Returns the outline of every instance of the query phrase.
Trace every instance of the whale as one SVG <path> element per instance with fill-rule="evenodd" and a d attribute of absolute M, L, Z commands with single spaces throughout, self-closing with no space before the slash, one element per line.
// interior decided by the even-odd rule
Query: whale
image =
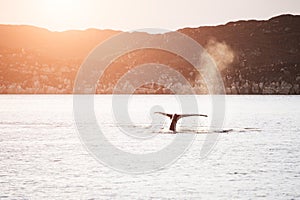
<path fill-rule="evenodd" d="M 176 126 L 179 119 L 186 117 L 199 116 L 204 117 L 208 117 L 207 115 L 203 114 L 175 114 L 177 113 L 173 114 L 166 113 L 160 112 L 155 112 L 155 114 L 159 114 L 169 117 L 171 119 L 171 123 L 169 129 L 170 130 L 174 132 L 176 132 Z"/>

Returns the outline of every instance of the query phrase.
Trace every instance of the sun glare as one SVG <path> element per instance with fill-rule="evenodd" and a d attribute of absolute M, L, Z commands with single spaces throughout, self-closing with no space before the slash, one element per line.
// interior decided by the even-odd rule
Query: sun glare
<path fill-rule="evenodd" d="M 61 23 L 65 20 L 70 21 L 70 20 L 74 20 L 78 17 L 78 13 L 80 13 L 81 5 L 82 4 L 81 0 L 44 0 L 42 1 L 44 9 L 44 14 L 45 14 L 47 18 L 49 18 L 54 22 Z"/>

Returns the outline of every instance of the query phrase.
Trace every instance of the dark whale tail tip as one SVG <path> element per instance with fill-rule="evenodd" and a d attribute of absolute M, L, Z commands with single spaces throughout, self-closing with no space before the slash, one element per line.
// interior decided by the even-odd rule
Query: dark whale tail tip
<path fill-rule="evenodd" d="M 208 117 L 208 115 L 202 114 L 171 114 L 160 112 L 155 112 L 155 113 L 163 115 L 169 117 L 172 121 L 170 126 L 169 129 L 170 130 L 174 132 L 176 132 L 176 128 L 177 122 L 178 120 L 184 117 L 188 117 L 197 116 Z"/>

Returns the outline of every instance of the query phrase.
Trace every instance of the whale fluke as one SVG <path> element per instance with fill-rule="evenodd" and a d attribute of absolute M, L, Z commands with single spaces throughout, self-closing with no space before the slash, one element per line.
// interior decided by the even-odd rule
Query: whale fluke
<path fill-rule="evenodd" d="M 178 120 L 184 117 L 198 116 L 207 117 L 209 116 L 202 114 L 178 114 L 174 113 L 176 114 L 171 114 L 160 112 L 155 112 L 155 113 L 163 115 L 168 117 L 172 120 L 171 124 L 169 128 L 169 130 L 176 132 L 176 125 Z"/>

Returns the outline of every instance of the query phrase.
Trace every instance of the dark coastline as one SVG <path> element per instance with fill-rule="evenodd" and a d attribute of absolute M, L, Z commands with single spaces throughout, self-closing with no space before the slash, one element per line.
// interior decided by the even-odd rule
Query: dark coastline
<path fill-rule="evenodd" d="M 234 56 L 229 64 L 224 68 L 220 67 L 220 73 L 222 77 L 226 94 L 275 95 L 289 95 L 300 94 L 300 16 L 288 15 L 281 15 L 265 21 L 252 20 L 232 22 L 222 25 L 211 27 L 185 28 L 177 31 L 191 37 L 204 47 L 209 49 L 209 45 L 212 40 L 217 44 L 223 45 L 231 51 Z M 112 36 L 121 32 L 119 31 L 90 29 L 83 31 L 52 32 L 41 28 L 30 26 L 0 25 L 0 94 L 72 94 L 77 73 L 84 59 L 95 46 Z M 131 69 L 135 63 L 152 62 L 162 63 L 173 67 L 186 77 L 191 83 L 197 94 L 208 94 L 204 82 L 196 82 L 196 76 L 188 62 L 178 58 L 172 58 L 170 54 L 163 52 L 140 51 L 130 53 L 131 60 L 122 58 L 111 65 L 112 71 L 107 74 L 103 81 L 97 85 L 97 94 L 111 94 L 118 79 L 123 75 L 125 71 Z M 173 92 L 166 88 L 155 85 L 146 85 L 137 89 L 135 93 L 142 94 L 170 94 Z M 186 94 L 184 88 L 181 94 Z M 176 80 L 170 79 L 175 84 Z"/>

